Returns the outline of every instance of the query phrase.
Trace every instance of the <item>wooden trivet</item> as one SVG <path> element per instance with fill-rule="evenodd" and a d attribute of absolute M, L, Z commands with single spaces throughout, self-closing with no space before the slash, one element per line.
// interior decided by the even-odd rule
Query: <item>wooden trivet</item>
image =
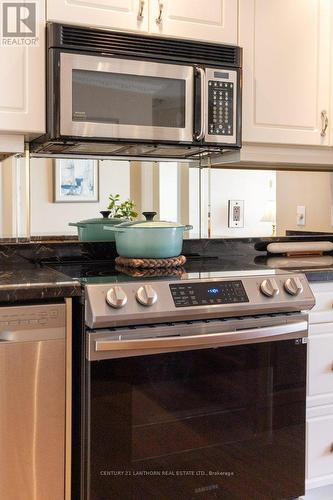
<path fill-rule="evenodd" d="M 134 268 L 149 269 L 147 268 L 157 269 L 161 268 L 165 269 L 179 267 L 185 264 L 186 260 L 186 256 L 181 255 L 180 256 L 171 258 L 163 259 L 150 259 L 144 258 L 140 259 L 136 258 L 131 258 L 117 257 L 115 260 L 117 265 L 123 267 L 130 268 Z"/>
<path fill-rule="evenodd" d="M 120 272 L 128 276 L 138 278 L 143 278 L 166 277 L 180 277 L 186 272 L 182 267 L 164 268 L 156 268 L 158 269 L 150 268 L 132 268 L 120 266 L 116 265 L 115 269 Z"/>

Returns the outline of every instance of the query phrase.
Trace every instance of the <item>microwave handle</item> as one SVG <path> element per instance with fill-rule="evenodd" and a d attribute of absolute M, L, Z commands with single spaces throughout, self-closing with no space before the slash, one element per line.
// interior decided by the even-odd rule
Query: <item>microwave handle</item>
<path fill-rule="evenodd" d="M 200 123 L 200 130 L 199 132 L 195 132 L 195 138 L 198 142 L 199 141 L 203 140 L 205 136 L 206 109 L 206 76 L 204 68 L 198 67 L 194 68 L 196 72 L 200 77 L 201 100 Z"/>

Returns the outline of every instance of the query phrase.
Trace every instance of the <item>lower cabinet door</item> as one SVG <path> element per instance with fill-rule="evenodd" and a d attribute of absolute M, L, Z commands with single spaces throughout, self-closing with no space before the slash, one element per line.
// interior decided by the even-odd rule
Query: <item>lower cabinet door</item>
<path fill-rule="evenodd" d="M 308 420 L 307 425 L 307 479 L 310 479 L 322 476 L 333 474 L 333 454 L 332 450 L 333 444 L 333 415 L 321 417 Z"/>
<path fill-rule="evenodd" d="M 312 396 L 324 394 L 333 393 L 333 335 L 312 335 L 309 340 L 308 363 L 308 395 Z M 333 331 L 333 325 L 330 325 L 329 330 Z M 333 427 L 332 429 L 332 435 L 333 433 Z"/>

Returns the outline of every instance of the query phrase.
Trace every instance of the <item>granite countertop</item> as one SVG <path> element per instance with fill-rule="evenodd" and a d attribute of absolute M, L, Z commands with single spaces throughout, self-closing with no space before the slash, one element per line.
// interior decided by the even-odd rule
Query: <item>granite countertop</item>
<path fill-rule="evenodd" d="M 62 297 L 73 297 L 82 295 L 82 285 L 89 283 L 123 281 L 133 279 L 117 269 L 114 260 L 117 254 L 114 243 L 93 243 L 71 242 L 65 241 L 55 242 L 47 241 L 0 245 L 0 303 L 55 299 Z M 286 272 L 304 272 L 310 282 L 333 281 L 333 254 L 311 258 L 311 262 L 304 263 L 305 258 L 295 259 L 284 266 L 281 257 L 268 256 L 264 250 L 257 246 L 267 244 L 267 239 L 206 239 L 202 240 L 184 240 L 183 253 L 189 258 L 184 268 L 184 273 L 203 273 L 248 271 L 260 273 L 275 269 L 281 269 Z M 135 279 L 144 279 L 139 276 Z"/>
<path fill-rule="evenodd" d="M 7 262 L 5 266 L 0 264 L 0 302 L 10 302 L 51 299 L 66 297 L 72 297 L 81 295 L 81 286 L 80 282 L 52 269 L 24 262 L 19 262 L 11 263 Z"/>

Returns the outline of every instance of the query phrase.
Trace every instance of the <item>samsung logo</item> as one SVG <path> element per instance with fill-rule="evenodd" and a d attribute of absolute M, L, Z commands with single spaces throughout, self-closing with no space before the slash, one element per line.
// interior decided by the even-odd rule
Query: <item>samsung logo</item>
<path fill-rule="evenodd" d="M 218 484 L 214 484 L 203 487 L 197 488 L 194 491 L 195 494 L 205 493 L 210 491 L 217 490 L 218 490 L 219 487 Z"/>

